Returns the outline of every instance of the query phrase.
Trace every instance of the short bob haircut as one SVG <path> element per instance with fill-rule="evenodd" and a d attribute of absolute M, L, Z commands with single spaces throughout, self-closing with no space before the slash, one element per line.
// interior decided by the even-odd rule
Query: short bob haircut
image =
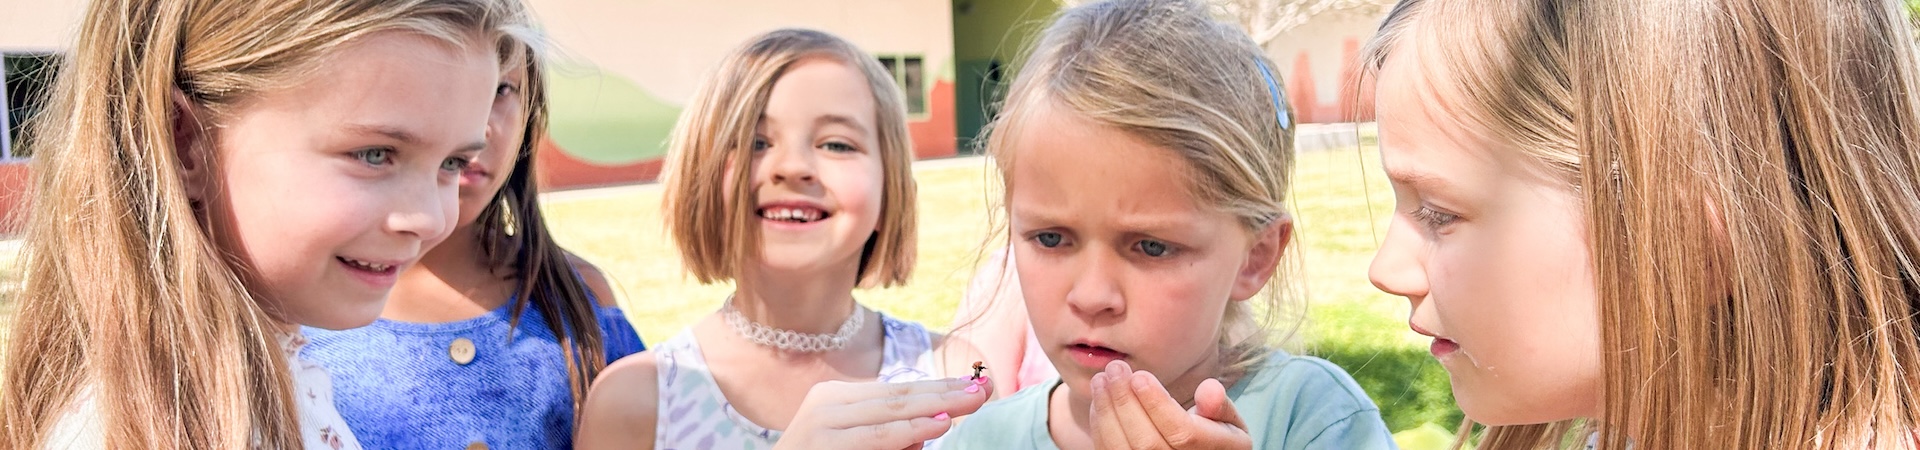
<path fill-rule="evenodd" d="M 837 36 L 814 30 L 780 29 L 757 36 L 730 52 L 707 80 L 702 83 L 677 122 L 669 146 L 663 177 L 665 226 L 677 245 L 687 270 L 703 284 L 736 279 L 742 266 L 760 256 L 757 222 L 751 201 L 726 202 L 726 198 L 752 199 L 750 144 L 775 82 L 796 62 L 810 58 L 830 58 L 863 73 L 876 101 L 876 138 L 883 171 L 882 212 L 877 231 L 864 245 L 856 282 L 863 287 L 905 285 L 914 263 L 916 227 L 915 186 L 910 167 L 912 152 L 902 91 L 875 58 Z"/>

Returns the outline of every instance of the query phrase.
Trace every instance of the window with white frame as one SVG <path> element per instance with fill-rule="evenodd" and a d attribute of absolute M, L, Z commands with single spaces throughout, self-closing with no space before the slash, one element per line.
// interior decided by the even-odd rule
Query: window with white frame
<path fill-rule="evenodd" d="M 907 111 L 909 115 L 918 115 L 927 113 L 927 90 L 923 56 L 917 55 L 877 55 L 876 57 L 893 78 L 895 82 L 904 92 Z"/>

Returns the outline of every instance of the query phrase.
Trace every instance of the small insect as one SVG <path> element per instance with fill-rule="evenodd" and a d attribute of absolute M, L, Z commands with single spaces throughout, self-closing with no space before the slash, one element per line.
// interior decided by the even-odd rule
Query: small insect
<path fill-rule="evenodd" d="M 976 380 L 981 378 L 983 371 L 987 369 L 983 361 L 977 361 L 973 363 L 972 368 L 974 372 L 970 380 Z"/>

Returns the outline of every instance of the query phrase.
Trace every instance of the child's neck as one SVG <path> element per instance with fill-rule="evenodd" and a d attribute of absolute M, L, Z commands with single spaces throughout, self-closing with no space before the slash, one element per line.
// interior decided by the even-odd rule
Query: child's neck
<path fill-rule="evenodd" d="M 409 322 L 435 323 L 462 320 L 479 316 L 505 305 L 511 295 L 512 282 L 494 274 L 480 251 L 477 230 L 469 225 L 455 229 L 452 235 L 423 255 L 419 262 L 403 271 L 381 315 L 384 318 Z"/>
<path fill-rule="evenodd" d="M 737 279 L 737 289 L 731 301 L 746 319 L 770 327 L 804 333 L 835 333 L 848 318 L 855 304 L 852 291 L 856 284 L 854 270 L 805 276 L 784 276 L 767 273 L 763 270 L 750 269 L 749 273 Z"/>

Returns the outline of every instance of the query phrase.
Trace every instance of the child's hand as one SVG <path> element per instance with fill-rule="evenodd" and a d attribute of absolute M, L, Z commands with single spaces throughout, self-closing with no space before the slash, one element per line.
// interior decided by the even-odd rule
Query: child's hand
<path fill-rule="evenodd" d="M 1092 400 L 1092 426 L 1096 449 L 1252 449 L 1252 441 L 1244 423 L 1226 397 L 1224 387 L 1215 379 L 1204 380 L 1197 388 L 1195 394 L 1196 406 L 1191 410 L 1182 409 L 1153 374 L 1143 371 L 1133 371 L 1124 361 L 1115 361 L 1109 364 L 1106 371 L 1095 375 L 1090 384 Z"/>
<path fill-rule="evenodd" d="M 890 450 L 919 447 L 923 442 L 943 435 L 953 424 L 952 418 L 972 413 L 985 403 L 990 392 L 983 377 L 976 381 L 962 378 L 900 383 L 852 383 L 833 381 L 816 384 L 807 393 L 798 412 L 776 444 L 774 449 L 804 449 L 827 448 Z"/>

